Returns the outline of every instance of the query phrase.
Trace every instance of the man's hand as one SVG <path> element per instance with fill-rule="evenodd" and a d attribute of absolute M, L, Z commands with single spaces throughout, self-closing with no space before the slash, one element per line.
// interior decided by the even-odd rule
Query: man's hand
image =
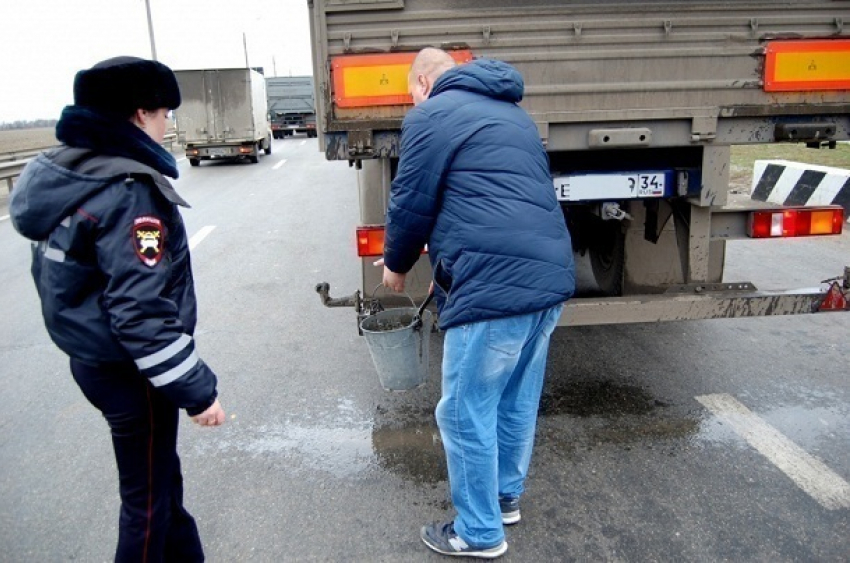
<path fill-rule="evenodd" d="M 383 281 L 383 285 L 388 288 L 389 288 L 398 293 L 404 292 L 406 274 L 401 274 L 393 272 L 385 266 L 384 268 Z"/>
<path fill-rule="evenodd" d="M 201 426 L 218 426 L 224 423 L 225 419 L 225 413 L 218 399 L 217 398 L 211 406 L 201 413 L 192 417 L 193 422 Z"/>
<path fill-rule="evenodd" d="M 383 279 L 383 286 L 393 290 L 398 293 L 402 293 L 404 291 L 406 274 L 395 273 L 385 266 L 383 257 L 372 264 L 376 266 L 384 266 Z"/>

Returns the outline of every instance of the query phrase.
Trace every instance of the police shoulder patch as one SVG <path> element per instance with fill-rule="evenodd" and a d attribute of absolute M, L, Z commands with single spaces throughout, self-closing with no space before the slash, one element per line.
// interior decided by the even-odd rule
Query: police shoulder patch
<path fill-rule="evenodd" d="M 140 260 L 146 265 L 150 267 L 156 266 L 160 261 L 163 255 L 165 240 L 165 232 L 163 228 L 162 222 L 159 218 L 152 216 L 147 215 L 134 218 L 132 229 L 132 237 L 135 251 Z"/>

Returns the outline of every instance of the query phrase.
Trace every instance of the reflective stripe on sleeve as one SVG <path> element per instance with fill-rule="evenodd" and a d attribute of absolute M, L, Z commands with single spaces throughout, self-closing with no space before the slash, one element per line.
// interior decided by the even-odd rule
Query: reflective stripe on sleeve
<path fill-rule="evenodd" d="M 53 248 L 48 246 L 44 250 L 44 256 L 48 259 L 60 263 L 65 261 L 66 254 L 61 250 Z"/>
<path fill-rule="evenodd" d="M 149 380 L 154 387 L 160 387 L 168 384 L 178 379 L 193 369 L 199 360 L 195 351 L 193 351 L 184 361 L 175 367 L 157 376 L 150 378 Z"/>
<path fill-rule="evenodd" d="M 141 370 L 148 369 L 164 362 L 176 356 L 188 346 L 192 343 L 192 337 L 187 334 L 182 334 L 178 339 L 161 350 L 148 356 L 135 360 L 137 367 Z"/>

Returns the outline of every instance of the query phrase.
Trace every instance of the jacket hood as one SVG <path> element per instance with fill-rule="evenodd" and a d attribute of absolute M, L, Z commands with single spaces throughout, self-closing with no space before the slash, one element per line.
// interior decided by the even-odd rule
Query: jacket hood
<path fill-rule="evenodd" d="M 520 73 L 512 66 L 501 61 L 489 59 L 477 59 L 468 63 L 457 66 L 445 72 L 436 82 L 429 97 L 433 97 L 446 90 L 457 89 L 478 93 L 492 98 L 514 103 L 521 101 L 524 93 L 524 82 Z"/>
<path fill-rule="evenodd" d="M 188 207 L 162 175 L 148 166 L 128 158 L 98 155 L 87 149 L 66 147 L 61 147 L 39 155 L 27 165 L 15 185 L 9 200 L 9 211 L 12 224 L 21 235 L 36 241 L 44 240 L 65 218 L 73 214 L 87 200 L 118 180 L 143 176 L 149 178 L 170 201 Z"/>
<path fill-rule="evenodd" d="M 32 240 L 43 240 L 66 217 L 72 214 L 81 204 L 103 188 L 107 179 L 82 175 L 69 170 L 52 161 L 46 154 L 41 154 L 26 167 L 17 181 L 10 197 L 10 218 L 15 229 L 24 236 Z"/>

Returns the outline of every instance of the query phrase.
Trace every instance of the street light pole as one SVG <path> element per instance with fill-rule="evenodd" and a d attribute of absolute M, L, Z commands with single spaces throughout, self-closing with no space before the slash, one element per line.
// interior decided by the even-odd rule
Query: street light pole
<path fill-rule="evenodd" d="M 152 60 L 157 60 L 153 26 L 149 0 L 145 0 L 146 9 L 150 40 Z"/>

